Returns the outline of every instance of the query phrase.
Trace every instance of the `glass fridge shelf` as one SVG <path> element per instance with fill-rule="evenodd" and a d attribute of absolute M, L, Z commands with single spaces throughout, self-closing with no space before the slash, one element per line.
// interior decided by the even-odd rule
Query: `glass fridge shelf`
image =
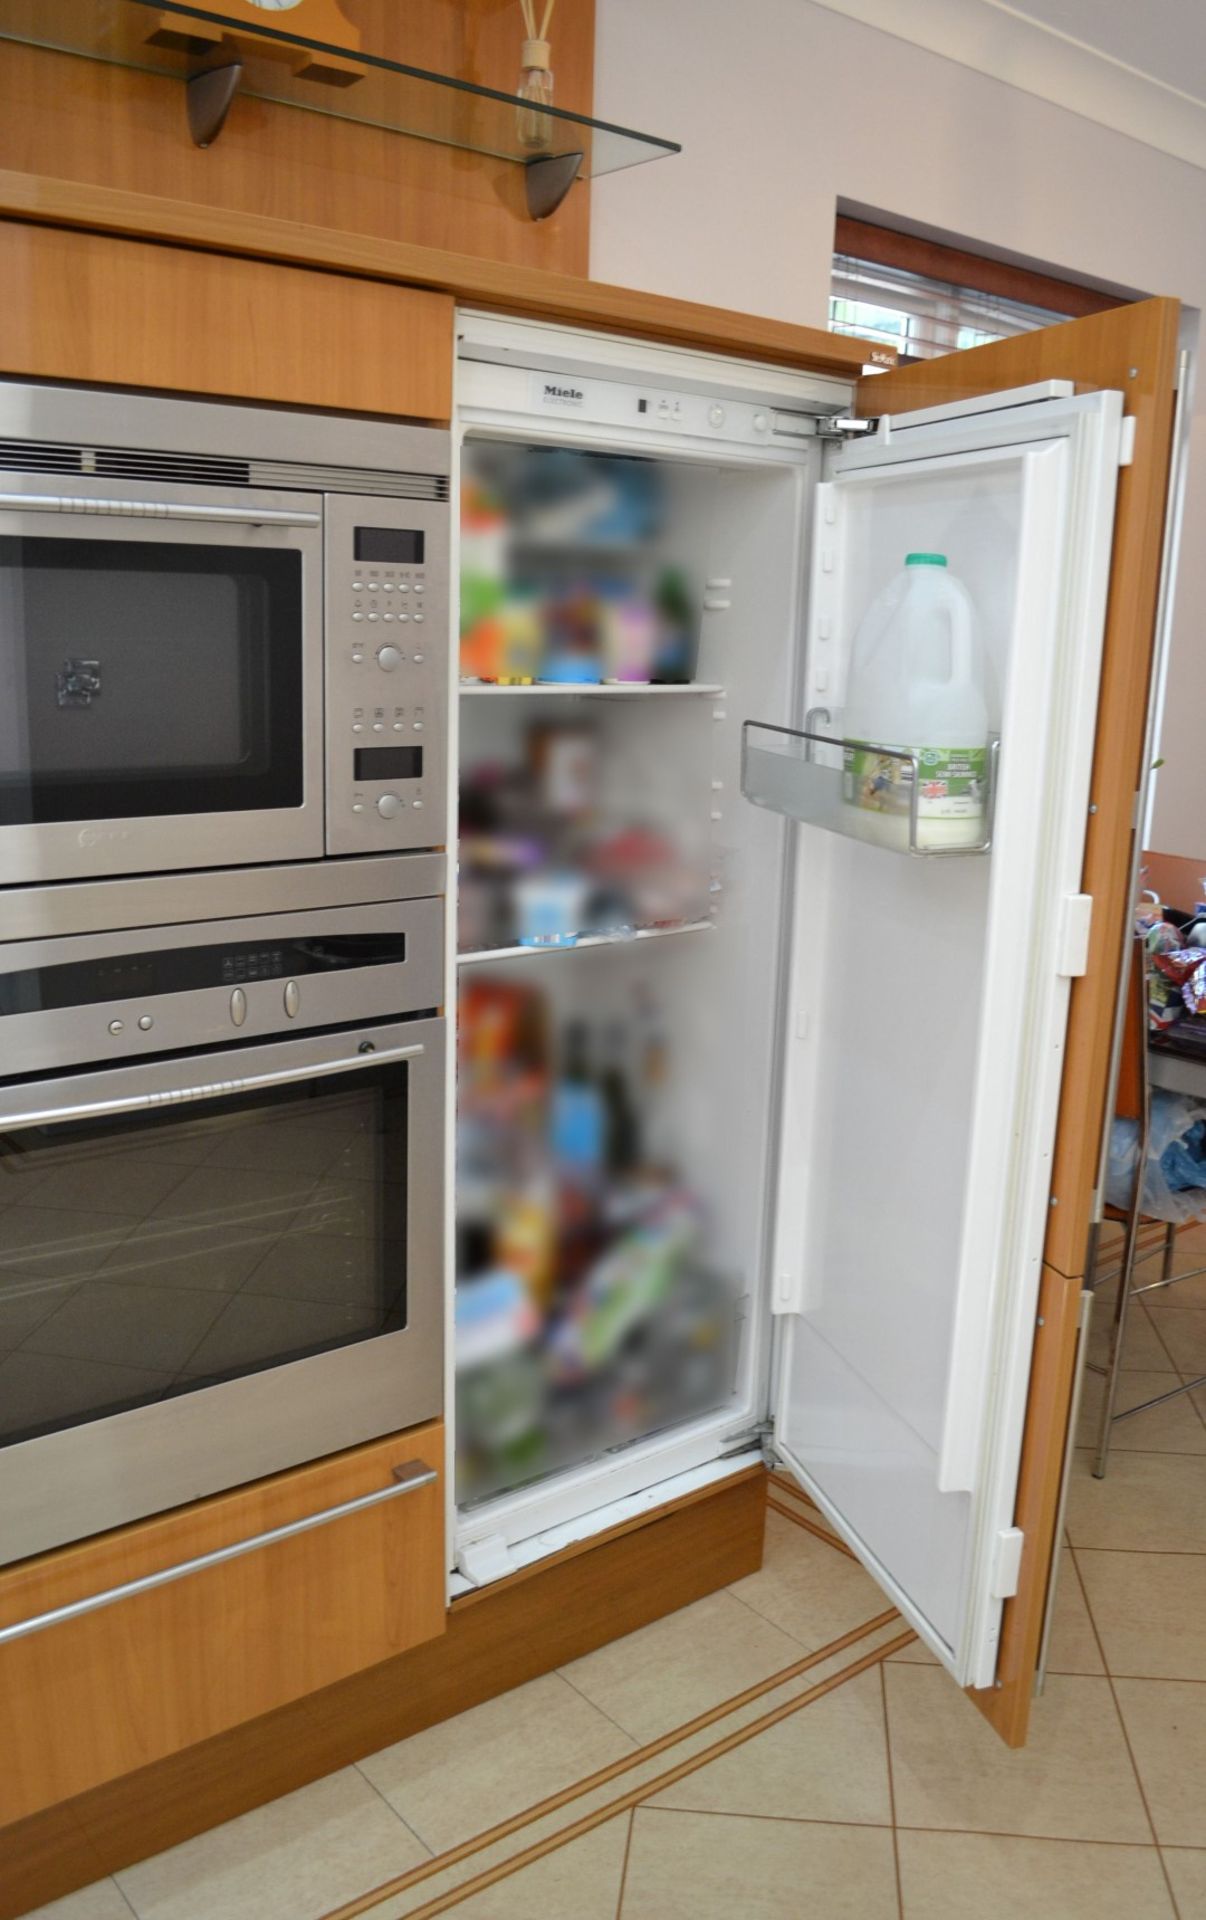
<path fill-rule="evenodd" d="M 212 7 L 180 5 L 180 0 L 0 0 L 0 38 L 88 57 L 111 64 L 174 78 L 187 84 L 189 122 L 196 144 L 205 146 L 218 136 L 235 93 L 361 123 L 525 166 L 529 211 L 536 220 L 553 212 L 577 176 L 592 177 L 682 151 L 677 143 L 559 109 L 537 106 L 527 99 L 364 52 L 353 43 L 334 45 L 295 34 L 282 23 L 288 15 L 265 10 L 262 24 Z"/>
<path fill-rule="evenodd" d="M 983 807 L 974 842 L 962 845 L 952 839 L 952 826 L 958 831 L 963 823 L 932 820 L 918 814 L 922 788 L 918 753 L 875 746 L 874 753 L 894 771 L 894 780 L 908 786 L 908 811 L 888 812 L 855 802 L 848 756 L 856 750 L 866 751 L 866 743 L 848 741 L 837 735 L 785 728 L 747 720 L 742 727 L 741 791 L 752 803 L 811 826 L 903 854 L 928 858 L 980 856 L 991 852 L 999 741 L 995 736 L 990 740 Z"/>

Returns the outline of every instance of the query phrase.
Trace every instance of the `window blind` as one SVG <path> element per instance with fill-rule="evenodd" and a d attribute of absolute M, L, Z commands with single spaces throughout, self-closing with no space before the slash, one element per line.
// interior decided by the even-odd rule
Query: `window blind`
<path fill-rule="evenodd" d="M 1017 301 L 839 253 L 833 259 L 829 316 L 830 331 L 862 337 L 897 349 L 902 359 L 925 359 L 1036 329 L 1071 317 L 1066 313 Z"/>

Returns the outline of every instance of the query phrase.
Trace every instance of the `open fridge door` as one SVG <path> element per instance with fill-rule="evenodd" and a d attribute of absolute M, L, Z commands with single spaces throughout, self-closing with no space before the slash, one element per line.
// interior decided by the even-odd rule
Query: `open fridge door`
<path fill-rule="evenodd" d="M 1084 969 L 1091 904 L 1080 892 L 1122 425 L 1122 396 L 1051 383 L 883 421 L 877 433 L 837 452 L 817 496 L 801 729 L 746 727 L 742 782 L 747 798 L 796 819 L 793 926 L 782 1034 L 780 1151 L 770 1273 L 779 1338 L 772 1410 L 776 1451 L 936 1655 L 964 1685 L 993 1684 L 1004 1600 L 1015 1590 L 1023 1540 L 1014 1521 L 1071 978 Z M 878 815 L 867 756 L 842 732 L 853 639 L 910 554 L 941 555 L 969 598 L 991 748 L 963 791 L 972 815 L 953 831 L 935 823 L 937 785 L 915 738 L 879 769 L 904 811 Z"/>

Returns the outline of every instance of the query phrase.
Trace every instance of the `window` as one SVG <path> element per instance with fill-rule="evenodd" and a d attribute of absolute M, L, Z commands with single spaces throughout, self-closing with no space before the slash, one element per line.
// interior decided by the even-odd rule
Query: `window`
<path fill-rule="evenodd" d="M 903 361 L 928 358 L 979 345 L 1123 303 L 1115 296 L 842 216 L 837 221 L 829 309 L 829 329 L 895 348 Z"/>

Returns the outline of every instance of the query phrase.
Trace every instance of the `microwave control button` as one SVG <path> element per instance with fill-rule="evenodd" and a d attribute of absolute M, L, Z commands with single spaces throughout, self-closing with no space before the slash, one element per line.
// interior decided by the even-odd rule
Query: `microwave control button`
<path fill-rule="evenodd" d="M 422 809 L 424 803 L 423 803 L 422 799 L 417 798 L 412 801 L 411 805 L 415 809 Z"/>
<path fill-rule="evenodd" d="M 377 805 L 377 810 L 380 816 L 387 819 L 395 818 L 403 809 L 403 801 L 396 793 L 385 793 L 378 798 Z"/>
<path fill-rule="evenodd" d="M 413 659 L 417 664 L 423 662 L 424 656 L 422 652 L 417 652 L 413 655 Z"/>
<path fill-rule="evenodd" d="M 230 1014 L 232 1023 L 237 1027 L 241 1027 L 246 1019 L 247 1005 L 246 996 L 242 988 L 237 987 L 231 992 L 230 1005 Z"/>
<path fill-rule="evenodd" d="M 393 671 L 403 663 L 403 655 L 397 648 L 391 645 L 385 645 L 377 650 L 376 657 L 379 666 L 386 671 Z"/>
<path fill-rule="evenodd" d="M 114 1019 L 109 1023 L 108 1030 L 110 1034 L 116 1036 L 121 1034 L 124 1030 L 124 1022 L 119 1019 Z"/>
<path fill-rule="evenodd" d="M 283 997 L 284 1009 L 288 1018 L 295 1018 L 299 1012 L 300 1004 L 300 992 L 296 981 L 290 979 L 285 985 Z"/>
<path fill-rule="evenodd" d="M 361 610 L 355 610 L 352 615 L 352 619 L 358 622 L 363 620 L 364 616 Z"/>
<path fill-rule="evenodd" d="M 394 615 L 392 611 L 387 611 L 382 615 L 383 620 L 390 622 L 394 621 Z"/>
<path fill-rule="evenodd" d="M 410 591 L 410 585 L 406 582 L 399 582 L 398 589 L 399 593 L 406 593 Z"/>
<path fill-rule="evenodd" d="M 144 1032 L 151 1030 L 154 1024 L 152 1016 L 145 1014 L 140 1016 L 137 1023 L 140 1030 Z"/>
<path fill-rule="evenodd" d="M 416 611 L 413 616 L 413 618 L 416 623 L 420 623 L 424 620 L 424 616 L 422 612 Z"/>
<path fill-rule="evenodd" d="M 359 592 L 363 591 L 363 582 L 358 579 L 354 579 L 352 583 L 352 590 L 355 592 Z"/>
<path fill-rule="evenodd" d="M 414 584 L 414 592 L 417 594 L 422 594 L 424 590 L 424 583 L 420 581 Z"/>

